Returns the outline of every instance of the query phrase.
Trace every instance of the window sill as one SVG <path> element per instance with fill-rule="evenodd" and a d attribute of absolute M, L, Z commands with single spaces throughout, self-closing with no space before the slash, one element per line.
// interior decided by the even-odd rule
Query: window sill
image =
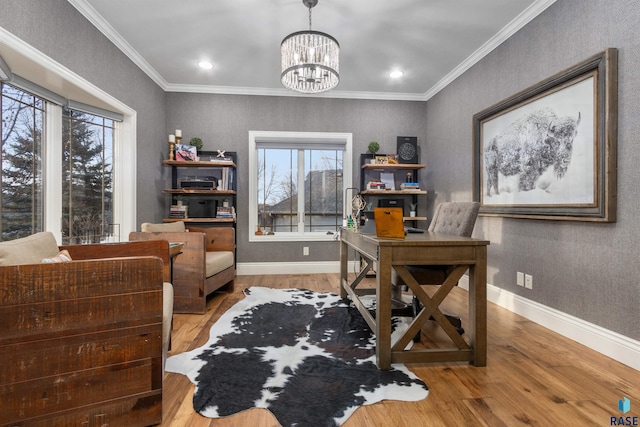
<path fill-rule="evenodd" d="M 318 232 L 316 233 L 306 233 L 302 234 L 296 233 L 277 233 L 269 235 L 264 234 L 262 235 L 249 234 L 249 242 L 298 242 L 321 241 L 337 241 L 339 237 L 339 232 L 331 232 L 331 234 L 327 234 L 327 232 Z"/>

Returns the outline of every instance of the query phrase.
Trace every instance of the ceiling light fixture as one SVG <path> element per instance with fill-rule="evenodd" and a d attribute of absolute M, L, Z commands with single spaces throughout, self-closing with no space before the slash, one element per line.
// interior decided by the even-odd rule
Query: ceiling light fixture
<path fill-rule="evenodd" d="M 339 53 L 340 47 L 336 39 L 325 33 L 311 30 L 311 9 L 317 5 L 318 0 L 302 0 L 303 4 L 309 9 L 309 30 L 292 33 L 283 39 L 281 46 L 282 69 L 281 82 L 286 87 L 302 93 L 317 93 L 330 90 L 339 84 Z"/>
<path fill-rule="evenodd" d="M 213 67 L 213 66 L 210 62 L 206 61 L 200 61 L 198 64 L 200 68 L 205 69 L 212 69 Z"/>
<path fill-rule="evenodd" d="M 399 78 L 403 76 L 403 71 L 399 70 L 394 70 L 388 75 L 392 78 Z"/>

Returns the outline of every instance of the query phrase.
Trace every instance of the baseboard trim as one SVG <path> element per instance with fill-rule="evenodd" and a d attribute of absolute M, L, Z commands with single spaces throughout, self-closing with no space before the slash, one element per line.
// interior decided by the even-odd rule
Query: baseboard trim
<path fill-rule="evenodd" d="M 635 340 L 555 309 L 546 306 L 495 286 L 488 283 L 487 288 L 487 297 L 489 301 L 538 324 L 586 346 L 617 361 L 640 371 L 640 341 Z M 237 275 L 282 274 L 307 274 L 340 273 L 340 264 L 337 260 L 325 262 L 275 263 L 237 263 Z M 468 276 L 464 275 L 458 284 L 462 288 L 468 290 Z M 348 267 L 350 272 L 355 272 L 359 267 L 359 263 L 355 261 L 350 261 Z"/>
<path fill-rule="evenodd" d="M 339 261 L 321 261 L 317 262 L 298 262 L 294 263 L 266 262 L 237 263 L 237 275 L 260 275 L 283 274 L 310 274 L 333 273 L 340 273 L 340 265 Z M 358 263 L 354 261 L 349 261 L 349 271 L 354 271 Z"/>
<path fill-rule="evenodd" d="M 640 342 L 568 314 L 541 304 L 500 288 L 488 283 L 487 288 L 487 295 L 488 301 L 492 302 L 542 326 L 588 347 L 617 361 L 640 371 Z M 468 290 L 468 276 L 464 275 L 458 284 L 462 288 Z"/>

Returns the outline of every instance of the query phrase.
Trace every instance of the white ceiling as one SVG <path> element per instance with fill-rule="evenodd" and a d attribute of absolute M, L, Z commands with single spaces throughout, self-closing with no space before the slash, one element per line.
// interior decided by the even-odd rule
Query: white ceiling
<path fill-rule="evenodd" d="M 280 43 L 289 33 L 308 29 L 308 9 L 298 0 L 68 0 L 157 83 L 166 91 L 300 96 L 290 90 L 283 88 L 280 82 Z M 312 11 L 312 29 L 333 35 L 341 45 L 340 64 L 341 81 L 337 88 L 320 96 L 352 98 L 426 100 L 552 4 L 556 0 L 320 0 Z M 213 70 L 202 70 L 196 65 L 203 58 L 213 63 Z M 387 75 L 397 67 L 405 72 L 401 79 L 393 80 Z"/>

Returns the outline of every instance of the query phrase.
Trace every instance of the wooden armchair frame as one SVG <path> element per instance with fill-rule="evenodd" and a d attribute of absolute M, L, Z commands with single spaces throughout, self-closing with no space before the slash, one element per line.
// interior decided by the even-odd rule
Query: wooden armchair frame
<path fill-rule="evenodd" d="M 203 314 L 206 309 L 206 299 L 209 294 L 224 287 L 229 290 L 233 290 L 233 282 L 236 274 L 235 263 L 235 230 L 229 227 L 191 228 L 185 232 L 131 232 L 128 240 L 165 240 L 169 242 L 179 242 L 184 243 L 182 253 L 175 258 L 173 262 L 174 313 L 192 313 Z M 206 251 L 229 251 L 234 253 L 234 265 L 207 277 L 205 255 Z"/>

